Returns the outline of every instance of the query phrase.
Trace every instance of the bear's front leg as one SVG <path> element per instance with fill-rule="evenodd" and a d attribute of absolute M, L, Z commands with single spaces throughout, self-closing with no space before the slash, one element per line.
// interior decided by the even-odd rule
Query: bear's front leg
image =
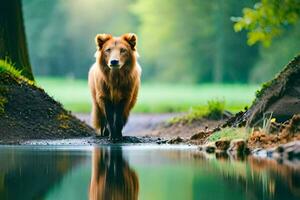
<path fill-rule="evenodd" d="M 116 135 L 115 125 L 114 120 L 115 110 L 114 112 L 114 107 L 113 103 L 109 100 L 105 99 L 107 100 L 104 100 L 105 113 L 107 121 L 107 127 L 109 131 L 110 138 L 113 139 L 117 138 Z"/>
<path fill-rule="evenodd" d="M 116 130 L 116 135 L 118 138 L 122 138 L 122 130 L 127 120 L 124 116 L 124 111 L 126 103 L 127 105 L 127 100 L 123 100 L 119 102 L 116 106 L 116 118 L 115 122 Z"/>
<path fill-rule="evenodd" d="M 100 128 L 101 132 L 101 136 L 109 136 L 109 131 L 107 127 L 107 123 L 108 125 L 107 120 L 105 116 L 106 115 L 102 115 L 100 119 L 101 123 L 100 122 L 101 126 L 101 130 Z"/>
<path fill-rule="evenodd" d="M 99 108 L 97 104 L 95 103 L 94 102 L 92 106 L 91 119 L 92 125 L 98 135 L 101 135 L 102 133 L 101 113 Z"/>

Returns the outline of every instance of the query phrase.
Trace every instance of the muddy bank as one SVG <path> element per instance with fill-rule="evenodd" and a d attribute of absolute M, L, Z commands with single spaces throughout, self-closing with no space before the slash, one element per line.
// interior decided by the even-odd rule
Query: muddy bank
<path fill-rule="evenodd" d="M 170 119 L 176 116 L 182 115 L 180 114 L 182 113 L 159 113 L 161 114 L 149 113 L 145 114 L 141 113 L 131 113 L 129 117 L 128 121 L 123 130 L 123 136 L 142 136 L 153 135 L 152 132 L 156 130 L 156 129 L 164 124 Z M 83 121 L 89 125 L 91 125 L 91 123 L 90 114 L 84 113 L 77 113 L 73 114 L 79 119 Z"/>
<path fill-rule="evenodd" d="M 5 71 L 0 73 L 0 143 L 17 143 L 21 141 L 32 139 L 58 139 L 82 137 L 86 137 L 94 135 L 93 129 L 75 117 L 69 112 L 64 109 L 61 104 L 57 102 L 47 95 L 44 90 L 36 86 L 31 82 L 22 77 L 17 77 Z"/>
<path fill-rule="evenodd" d="M 128 122 L 124 128 L 123 133 L 124 136 L 149 137 L 156 138 L 160 138 L 167 141 L 171 144 L 173 144 L 174 137 L 175 138 L 181 137 L 185 141 L 191 138 L 195 137 L 195 135 L 204 133 L 208 136 L 213 133 L 213 129 L 214 130 L 225 122 L 225 120 L 212 120 L 204 118 L 196 119 L 191 122 L 170 123 L 169 121 L 173 118 L 183 115 L 183 113 L 176 113 L 154 114 L 136 114 L 134 113 L 130 115 Z M 90 125 L 90 115 L 86 114 L 76 113 L 75 116 Z M 201 136 L 201 139 L 205 139 L 206 137 Z M 202 143 L 199 140 L 198 143 Z"/>
<path fill-rule="evenodd" d="M 55 146 L 60 145 L 67 146 L 83 146 L 104 145 L 116 145 L 137 144 L 166 144 L 167 140 L 160 138 L 155 137 L 139 136 L 141 137 L 133 136 L 124 136 L 121 141 L 113 142 L 107 137 L 101 137 L 92 136 L 88 137 L 77 138 L 59 139 L 40 139 L 32 140 L 34 139 L 24 140 L 12 141 L 9 143 L 6 142 L 2 144 L 17 145 L 35 145 L 48 146 L 46 145 Z"/>

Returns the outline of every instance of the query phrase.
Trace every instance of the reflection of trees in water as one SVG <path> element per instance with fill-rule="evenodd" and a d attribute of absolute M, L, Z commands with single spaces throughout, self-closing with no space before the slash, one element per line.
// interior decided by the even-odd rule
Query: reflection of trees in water
<path fill-rule="evenodd" d="M 112 150 L 105 148 L 96 148 L 93 150 L 92 167 L 92 173 L 90 186 L 89 193 L 89 198 L 92 200 L 108 200 L 112 199 L 116 200 L 120 199 L 125 200 L 133 200 L 138 199 L 139 186 L 138 177 L 136 173 L 129 167 L 128 163 L 124 160 L 121 147 Z"/>
<path fill-rule="evenodd" d="M 48 191 L 61 181 L 63 176 L 70 170 L 84 160 L 85 158 L 68 152 L 62 154 L 62 153 L 54 151 L 50 151 L 10 149 L 6 150 L 1 149 L 0 158 L 0 199 L 43 199 Z"/>
<path fill-rule="evenodd" d="M 295 164 L 294 167 L 279 163 L 275 160 L 259 159 L 252 157 L 245 158 L 245 162 L 238 160 L 231 160 L 228 158 L 222 157 L 218 160 L 214 159 L 206 160 L 204 154 L 200 154 L 196 153 L 194 157 L 204 170 L 211 174 L 221 174 L 226 185 L 230 185 L 231 190 L 242 191 L 248 199 L 287 199 L 291 200 L 300 198 L 300 166 Z"/>

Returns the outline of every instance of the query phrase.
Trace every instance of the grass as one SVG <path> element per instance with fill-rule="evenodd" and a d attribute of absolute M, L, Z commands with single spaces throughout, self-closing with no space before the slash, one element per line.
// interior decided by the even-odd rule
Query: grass
<path fill-rule="evenodd" d="M 172 124 L 180 122 L 187 123 L 191 123 L 194 119 L 198 119 L 204 117 L 206 117 L 212 119 L 221 119 L 225 109 L 225 101 L 216 99 L 217 100 L 210 100 L 207 102 L 207 106 L 196 106 L 191 108 L 188 113 L 182 116 L 171 118 L 173 119 L 170 119 L 169 123 Z"/>
<path fill-rule="evenodd" d="M 258 85 L 225 84 L 223 85 L 207 84 L 193 85 L 171 84 L 158 84 L 142 83 L 142 84 L 137 103 L 133 112 L 146 113 L 182 112 L 189 111 L 192 107 L 199 109 L 206 109 L 208 101 L 212 99 L 223 99 L 226 103 L 224 109 L 234 112 L 239 111 L 250 105 L 255 96 L 255 92 L 258 88 Z M 46 92 L 55 99 L 59 101 L 68 109 L 74 112 L 90 112 L 91 106 L 90 92 L 89 91 L 86 80 L 78 80 L 63 78 L 35 77 L 38 85 L 45 89 Z"/>
<path fill-rule="evenodd" d="M 28 79 L 21 74 L 22 71 L 15 69 L 14 65 L 9 59 L 3 60 L 0 59 L 0 74 L 6 73 L 8 74 L 12 77 L 19 81 L 20 80 L 25 82 L 29 84 L 30 85 L 35 85 L 35 82 Z"/>
<path fill-rule="evenodd" d="M 209 142 L 213 142 L 217 141 L 221 139 L 225 140 L 242 139 L 248 139 L 250 132 L 247 128 L 243 127 L 244 128 L 225 128 L 209 136 L 208 140 Z"/>
<path fill-rule="evenodd" d="M 6 72 L 10 74 L 15 77 L 22 77 L 21 72 L 21 71 L 15 69 L 13 65 L 10 61 L 6 60 L 0 60 L 0 73 L 2 73 Z"/>

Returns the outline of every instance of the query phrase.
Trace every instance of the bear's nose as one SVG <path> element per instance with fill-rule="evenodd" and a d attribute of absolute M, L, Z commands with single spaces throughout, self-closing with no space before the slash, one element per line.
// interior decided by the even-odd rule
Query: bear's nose
<path fill-rule="evenodd" d="M 112 66 L 117 65 L 119 64 L 119 60 L 113 59 L 115 60 L 111 60 L 110 63 Z"/>

